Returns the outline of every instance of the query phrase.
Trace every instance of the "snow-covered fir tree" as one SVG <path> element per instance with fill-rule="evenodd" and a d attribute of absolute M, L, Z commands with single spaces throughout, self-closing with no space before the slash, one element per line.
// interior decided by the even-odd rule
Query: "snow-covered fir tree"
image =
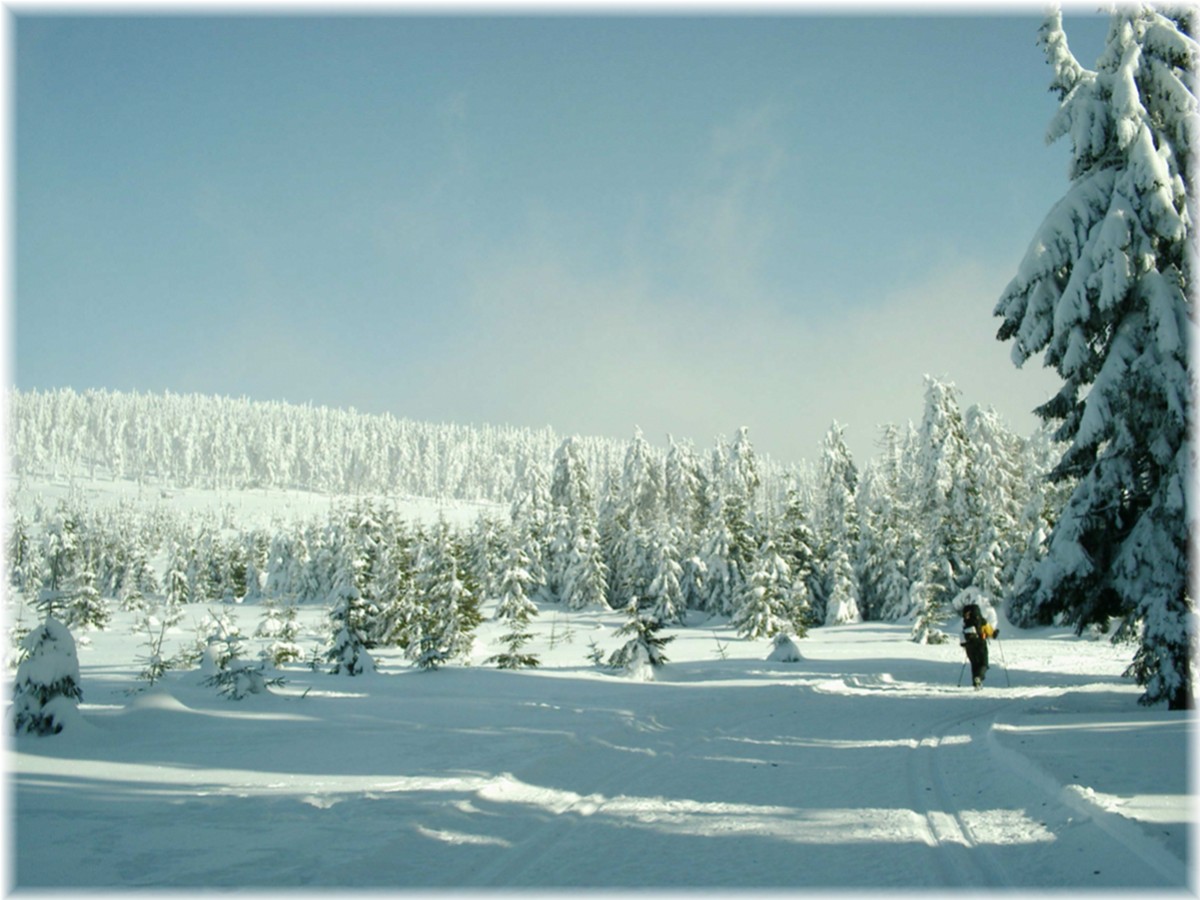
<path fill-rule="evenodd" d="M 191 598 L 191 590 L 188 575 L 188 551 L 181 541 L 173 541 L 164 581 L 164 590 L 168 602 L 179 605 L 187 604 Z"/>
<path fill-rule="evenodd" d="M 653 671 L 669 662 L 664 652 L 664 647 L 673 640 L 675 636 L 665 637 L 659 634 L 664 624 L 652 615 L 647 605 L 634 598 L 625 609 L 628 619 L 617 631 L 617 635 L 629 638 L 626 642 L 611 653 L 607 663 L 609 667 L 622 671 L 639 680 L 653 680 Z"/>
<path fill-rule="evenodd" d="M 910 635 L 913 642 L 925 644 L 942 644 L 949 638 L 941 628 L 950 611 L 948 589 L 944 586 L 945 580 L 941 572 L 929 571 L 923 577 L 919 575 L 911 581 L 907 606 L 912 612 L 913 623 Z"/>
<path fill-rule="evenodd" d="M 620 605 L 617 601 L 620 589 L 621 568 L 618 559 L 620 546 L 628 526 L 621 504 L 619 492 L 619 474 L 615 471 L 607 471 L 602 478 L 602 487 L 597 506 L 597 535 L 600 545 L 601 555 L 606 564 L 607 570 L 606 596 L 610 604 Z"/>
<path fill-rule="evenodd" d="M 743 594 L 738 603 L 730 622 L 740 635 L 752 640 L 784 633 L 802 635 L 806 629 L 804 624 L 807 612 L 806 593 L 801 582 L 795 581 L 789 566 L 778 552 L 772 539 L 767 537 L 756 555 L 755 565 Z"/>
<path fill-rule="evenodd" d="M 971 581 L 970 561 L 973 523 L 968 472 L 971 464 L 972 450 L 958 398 L 958 389 L 950 383 L 926 375 L 924 410 L 916 441 L 913 527 L 921 536 L 915 568 L 919 579 L 938 589 L 937 593 L 953 596 Z"/>
<path fill-rule="evenodd" d="M 240 700 L 248 695 L 264 693 L 268 686 L 283 683 L 281 678 L 267 676 L 263 662 L 255 663 L 243 657 L 244 638 L 233 616 L 224 613 L 210 612 L 211 628 L 202 662 L 203 684 L 213 687 L 227 699 Z"/>
<path fill-rule="evenodd" d="M 916 553 L 916 544 L 911 523 L 911 505 L 906 488 L 912 482 L 905 478 L 902 439 L 898 428 L 888 425 L 883 431 L 880 454 L 863 472 L 856 494 L 860 527 L 858 549 L 860 593 L 864 618 L 890 621 L 905 618 L 913 612 L 909 607 L 910 589 L 909 571 Z"/>
<path fill-rule="evenodd" d="M 669 519 L 686 534 L 696 533 L 702 525 L 704 480 L 701 466 L 690 444 L 677 442 L 669 436 L 669 447 L 664 466 L 664 501 Z"/>
<path fill-rule="evenodd" d="M 256 529 L 246 535 L 242 544 L 244 561 L 243 578 L 245 590 L 241 602 L 256 603 L 262 600 L 268 549 L 267 543 L 268 539 L 265 533 Z"/>
<path fill-rule="evenodd" d="M 649 542 L 653 574 L 644 599 L 650 610 L 650 615 L 665 624 L 680 624 L 686 617 L 686 607 L 682 584 L 683 568 L 679 558 L 680 537 L 676 529 L 672 527 L 666 519 L 661 519 L 650 537 Z"/>
<path fill-rule="evenodd" d="M 383 566 L 390 535 L 390 523 L 387 511 L 377 507 L 373 501 L 360 498 L 347 513 L 342 533 L 344 542 L 352 548 L 354 559 L 355 579 L 366 615 L 364 634 L 372 645 L 379 631 L 380 604 L 377 595 L 380 571 Z"/>
<path fill-rule="evenodd" d="M 6 568 L 8 583 L 18 591 L 27 592 L 36 592 L 43 579 L 44 562 L 32 529 L 25 517 L 18 513 L 12 519 L 7 543 Z"/>
<path fill-rule="evenodd" d="M 717 515 L 709 522 L 701 536 L 699 557 L 705 573 L 701 591 L 702 599 L 697 608 L 711 614 L 730 615 L 742 585 L 737 571 L 730 561 L 732 535 L 723 515 Z"/>
<path fill-rule="evenodd" d="M 610 568 L 609 604 L 622 609 L 632 597 L 644 596 L 655 573 L 651 551 L 651 537 L 665 513 L 662 471 L 658 461 L 639 428 L 627 448 L 616 489 L 616 498 L 605 506 L 605 512 L 611 519 L 603 529 L 601 545 Z M 605 534 L 611 542 L 607 546 L 603 538 Z"/>
<path fill-rule="evenodd" d="M 330 642 L 324 658 L 334 666 L 329 673 L 336 675 L 358 676 L 375 670 L 375 663 L 366 645 L 366 640 L 360 626 L 356 626 L 355 608 L 352 598 L 343 594 L 337 598 L 329 613 L 331 632 Z"/>
<path fill-rule="evenodd" d="M 683 600 L 684 609 L 704 609 L 705 604 L 707 575 L 707 566 L 698 548 L 693 552 L 689 553 L 680 559 L 680 590 Z M 694 535 L 689 543 L 695 544 L 698 540 L 699 535 Z"/>
<path fill-rule="evenodd" d="M 365 562 L 354 539 L 345 539 L 340 549 L 334 587 L 330 600 L 329 620 L 331 637 L 325 657 L 333 665 L 330 674 L 356 676 L 375 670 L 375 664 L 369 652 L 371 642 L 368 636 L 371 631 L 375 611 L 364 595 Z"/>
<path fill-rule="evenodd" d="M 595 608 L 608 609 L 608 568 L 604 560 L 599 533 L 591 515 L 584 515 L 573 523 L 563 572 L 562 593 L 566 603 L 571 609 Z"/>
<path fill-rule="evenodd" d="M 727 464 L 726 485 L 729 492 L 741 497 L 747 511 L 748 521 L 753 525 L 757 519 L 759 492 L 762 482 L 759 469 L 759 463 L 748 434 L 748 427 L 741 426 L 730 449 Z"/>
<path fill-rule="evenodd" d="M 317 603 L 325 601 L 334 587 L 333 580 L 336 563 L 335 550 L 330 541 L 334 532 L 328 523 L 323 527 L 312 522 L 304 530 L 299 558 L 300 562 L 298 573 L 294 583 L 297 587 L 297 601 L 301 603 Z"/>
<path fill-rule="evenodd" d="M 420 595 L 416 575 L 419 556 L 427 536 L 420 526 L 412 528 L 406 525 L 393 530 L 392 541 L 379 575 L 380 579 L 377 591 L 380 606 L 371 635 L 377 645 L 398 647 L 409 652 L 419 639 L 424 615 L 424 602 Z"/>
<path fill-rule="evenodd" d="M 1068 446 L 1053 475 L 1077 482 L 1031 577 L 1036 583 L 1026 615 L 1041 622 L 1060 615 L 1079 629 L 1117 617 L 1122 623 L 1115 636 L 1138 644 L 1130 672 L 1144 689 L 1142 703 L 1192 707 L 1193 600 L 1189 584 L 1192 395 L 1195 383 L 1189 355 L 1196 201 L 1191 189 L 1192 147 L 1197 141 L 1195 10 L 1189 6 L 1159 9 L 1140 5 L 1116 8 L 1095 71 L 1085 69 L 1070 51 L 1059 11 L 1050 12 L 1039 34 L 1061 105 L 1047 132 L 1050 140 L 1068 137 L 1071 143 L 1070 187 L 1041 224 L 1016 274 L 996 304 L 1000 340 L 1012 340 L 1012 358 L 1018 366 L 1036 353 L 1064 379 L 1061 391 L 1036 411 Z"/>
<path fill-rule="evenodd" d="M 187 556 L 186 569 L 190 602 L 204 603 L 219 599 L 216 581 L 213 577 L 215 572 L 211 565 L 213 536 L 208 522 L 193 523 L 185 542 Z"/>
<path fill-rule="evenodd" d="M 609 528 L 609 533 L 617 535 L 608 555 L 610 569 L 609 586 L 609 603 L 616 608 L 624 608 L 630 598 L 644 594 L 653 575 L 649 550 L 651 525 L 642 522 L 632 507 L 623 502 Z"/>
<path fill-rule="evenodd" d="M 603 556 L 591 477 L 578 438 L 569 438 L 561 444 L 555 455 L 554 470 L 550 488 L 550 497 L 553 508 L 553 538 L 548 566 L 549 581 L 557 598 L 574 610 L 589 607 L 607 608 L 608 572 Z"/>
<path fill-rule="evenodd" d="M 994 410 L 972 406 L 965 414 L 965 424 L 971 451 L 967 466 L 968 498 L 972 517 L 970 564 L 972 583 L 992 597 L 1000 598 L 1006 595 L 1011 584 L 1020 555 L 1023 537 L 1019 525 L 1028 481 L 1022 471 L 1024 443 L 1008 430 Z"/>
<path fill-rule="evenodd" d="M 554 523 L 553 510 L 546 473 L 542 465 L 534 459 L 526 463 L 515 487 L 510 513 L 513 528 L 520 537 L 528 557 L 532 593 L 552 602 L 555 598 L 550 591 L 546 562 L 553 536 Z"/>
<path fill-rule="evenodd" d="M 43 735 L 60 733 L 74 716 L 82 695 L 79 665 L 75 641 L 68 628 L 52 615 L 47 614 L 43 621 L 26 635 L 21 645 L 21 653 L 13 685 L 12 715 L 15 732 Z"/>
<path fill-rule="evenodd" d="M 283 529 L 277 529 L 272 534 L 268 548 L 266 565 L 264 575 L 264 593 L 266 597 L 277 598 L 288 596 L 294 597 L 298 592 L 298 587 L 295 582 L 301 555 L 298 551 L 298 540 L 293 538 L 293 534 Z"/>
<path fill-rule="evenodd" d="M 108 603 L 97 588 L 95 573 L 90 566 L 83 568 L 70 576 L 68 587 L 63 593 L 63 622 L 69 628 L 94 629 L 104 629 L 112 618 Z"/>
<path fill-rule="evenodd" d="M 631 512 L 631 519 L 645 528 L 653 526 L 663 511 L 663 477 L 661 464 L 645 439 L 641 430 L 636 428 L 633 439 L 629 443 L 624 461 L 621 478 L 621 492 L 624 504 Z"/>
<path fill-rule="evenodd" d="M 47 600 L 52 599 L 59 604 L 67 591 L 70 579 L 77 570 L 81 556 L 78 538 L 79 523 L 76 518 L 60 507 L 58 513 L 48 520 L 43 529 L 41 556 L 45 563 L 41 591 L 42 597 Z"/>
<path fill-rule="evenodd" d="M 854 557 L 858 542 L 857 508 L 855 502 L 858 474 L 844 439 L 844 427 L 834 422 L 823 441 L 820 468 L 819 504 L 816 517 L 819 552 L 817 565 L 820 571 L 820 595 L 813 598 L 814 613 L 822 618 L 825 625 L 834 625 L 860 621 L 858 577 Z"/>
<path fill-rule="evenodd" d="M 537 606 L 529 598 L 527 592 L 532 579 L 528 571 L 528 558 L 521 543 L 515 542 L 510 547 L 499 580 L 499 599 L 495 617 L 506 622 L 509 627 L 500 640 L 505 649 L 500 653 L 488 658 L 486 662 L 496 664 L 499 668 L 512 669 L 538 666 L 541 662 L 536 655 L 524 652 L 522 648 L 534 637 L 529 627 L 531 620 L 538 615 Z"/>
<path fill-rule="evenodd" d="M 262 658 L 274 666 L 303 659 L 304 653 L 298 642 L 299 634 L 296 603 L 292 599 L 278 600 L 268 598 L 262 601 L 264 616 L 255 632 L 256 636 L 266 638 L 268 642 L 261 650 Z"/>
<path fill-rule="evenodd" d="M 1053 481 L 1047 476 L 1063 453 L 1061 449 L 1056 450 L 1047 427 L 1043 426 L 1035 432 L 1024 445 L 1022 470 L 1025 483 L 1022 494 L 1025 498 L 1015 531 L 1021 538 L 1013 548 L 1015 558 L 1012 577 L 1007 592 L 1009 618 L 1014 622 L 1027 624 L 1035 620 L 1038 583 L 1033 576 L 1039 563 L 1046 554 L 1050 535 L 1061 511 L 1070 495 L 1073 485 L 1070 479 Z"/>
<path fill-rule="evenodd" d="M 555 452 L 549 491 L 551 504 L 566 510 L 569 515 L 576 516 L 594 509 L 595 500 L 591 476 L 584 453 L 581 440 L 577 437 L 569 437 L 562 442 Z"/>
<path fill-rule="evenodd" d="M 147 594 L 159 594 L 159 579 L 143 545 L 138 542 L 131 550 L 129 561 L 129 575 L 122 583 L 119 595 L 122 608 L 129 611 L 145 608 Z"/>
<path fill-rule="evenodd" d="M 482 597 L 495 595 L 498 589 L 497 581 L 502 572 L 508 543 L 506 533 L 508 529 L 491 514 L 481 513 L 476 519 L 466 540 L 466 557 L 463 570 L 467 573 L 472 591 Z"/>
<path fill-rule="evenodd" d="M 718 513 L 711 522 L 702 550 L 706 572 L 705 611 L 721 615 L 734 615 L 739 602 L 743 598 L 754 568 L 757 536 L 750 522 L 744 498 L 736 493 L 725 493 L 720 499 Z"/>
<path fill-rule="evenodd" d="M 812 607 L 813 581 L 816 577 L 817 543 L 815 534 L 810 525 L 810 501 L 798 485 L 794 484 L 787 490 L 782 514 L 774 530 L 774 542 L 776 550 L 786 563 L 791 573 L 794 591 L 803 597 L 804 621 L 799 624 L 806 628 L 820 623 L 813 619 L 814 611 Z"/>
<path fill-rule="evenodd" d="M 473 645 L 475 629 L 481 621 L 478 597 L 471 594 L 463 580 L 459 565 L 459 552 L 448 524 L 443 520 L 439 521 L 422 548 L 415 577 L 423 605 L 420 633 L 416 646 L 408 648 L 419 667 L 429 670 L 436 669 L 454 659 L 468 655 Z"/>

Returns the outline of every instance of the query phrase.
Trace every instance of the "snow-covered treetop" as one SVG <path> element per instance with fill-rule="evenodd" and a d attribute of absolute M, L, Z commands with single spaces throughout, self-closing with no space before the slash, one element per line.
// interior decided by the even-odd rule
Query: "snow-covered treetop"
<path fill-rule="evenodd" d="M 1195 141 L 1197 105 L 1193 87 L 1198 45 L 1181 27 L 1184 18 L 1170 18 L 1147 7 L 1114 14 L 1107 45 L 1095 72 L 1084 69 L 1070 53 L 1058 11 L 1049 14 L 1039 37 L 1055 75 L 1051 86 L 1064 98 L 1047 134 L 1050 141 L 1069 135 L 1072 145 L 1070 175 L 1073 185 L 1040 226 L 1019 268 L 995 309 L 1004 319 L 999 339 L 1015 338 L 1011 354 L 1018 367 L 1033 353 L 1045 350 L 1045 361 L 1068 380 L 1070 396 L 1103 375 L 1103 367 L 1122 368 L 1130 363 L 1129 333 L 1113 330 L 1110 349 L 1095 338 L 1101 322 L 1131 303 L 1146 309 L 1162 355 L 1179 357 L 1186 335 L 1185 303 L 1176 302 L 1191 281 L 1189 241 L 1194 215 L 1187 188 L 1191 147 Z"/>

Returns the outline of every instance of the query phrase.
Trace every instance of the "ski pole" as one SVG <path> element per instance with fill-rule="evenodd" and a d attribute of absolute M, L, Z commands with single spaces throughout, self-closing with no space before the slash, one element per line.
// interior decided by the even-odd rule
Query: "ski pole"
<path fill-rule="evenodd" d="M 965 671 L 966 665 L 966 661 L 962 665 L 958 679 L 957 686 L 961 688 L 962 679 Z"/>
<path fill-rule="evenodd" d="M 1006 680 L 1006 685 L 1011 688 L 1011 680 L 1009 676 L 1009 671 L 1000 639 L 997 636 L 996 640 L 997 646 L 1000 652 L 1001 659 L 1005 670 Z"/>

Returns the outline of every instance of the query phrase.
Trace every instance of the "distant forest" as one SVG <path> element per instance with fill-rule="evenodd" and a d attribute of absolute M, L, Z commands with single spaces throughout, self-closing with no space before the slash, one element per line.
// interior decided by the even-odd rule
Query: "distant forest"
<path fill-rule="evenodd" d="M 418 646 L 438 603 L 464 628 L 487 602 L 515 609 L 513 595 L 569 608 L 630 608 L 662 624 L 686 624 L 690 613 L 724 615 L 746 636 L 801 635 L 810 627 L 869 619 L 912 621 L 914 640 L 940 640 L 937 624 L 963 591 L 983 595 L 1020 620 L 1030 572 L 1071 487 L 1045 478 L 1061 452 L 1042 431 L 1018 437 L 989 409 L 961 408 L 953 385 L 930 378 L 921 423 L 880 427 L 878 456 L 861 468 L 852 460 L 836 423 L 828 430 L 817 464 L 785 467 L 756 454 L 746 428 L 702 451 L 672 439 L 665 450 L 652 447 L 638 431 L 629 441 L 556 436 L 553 431 L 429 424 L 317 407 L 200 396 L 64 390 L 9 393 L 10 476 L 20 479 L 112 478 L 166 486 L 240 490 L 285 487 L 343 495 L 324 519 L 251 528 L 191 513 L 90 509 L 82 498 L 8 518 L 9 582 L 26 595 L 58 596 L 80 624 L 102 624 L 106 601 L 324 603 L 354 621 L 364 642 Z M 497 504 L 471 527 L 406 523 L 400 512 L 405 497 L 477 500 Z"/>

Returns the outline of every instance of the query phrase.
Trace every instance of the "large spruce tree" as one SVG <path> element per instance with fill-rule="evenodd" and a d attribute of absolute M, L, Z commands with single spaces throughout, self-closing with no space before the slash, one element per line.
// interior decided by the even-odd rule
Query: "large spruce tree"
<path fill-rule="evenodd" d="M 1120 618 L 1116 637 L 1135 639 L 1139 646 L 1129 671 L 1143 688 L 1142 703 L 1190 708 L 1193 601 L 1188 586 L 1190 446 L 1193 379 L 1189 358 L 1195 201 L 1191 191 L 1190 149 L 1196 139 L 1194 10 L 1185 6 L 1169 11 L 1140 6 L 1116 9 L 1096 71 L 1084 69 L 1069 50 L 1059 11 L 1050 12 L 1039 34 L 1061 103 L 1047 136 L 1051 141 L 1068 135 L 1072 144 L 1070 187 L 1039 228 L 1019 269 L 994 310 L 1004 320 L 997 337 L 1013 341 L 1012 354 L 1017 366 L 1039 351 L 1065 382 L 1057 395 L 1038 410 L 1068 446 L 1052 477 L 1075 482 L 1072 494 L 1049 539 L 1047 553 L 1034 571 L 1033 617 L 1045 622 L 1060 614 L 1079 628 Z"/>

